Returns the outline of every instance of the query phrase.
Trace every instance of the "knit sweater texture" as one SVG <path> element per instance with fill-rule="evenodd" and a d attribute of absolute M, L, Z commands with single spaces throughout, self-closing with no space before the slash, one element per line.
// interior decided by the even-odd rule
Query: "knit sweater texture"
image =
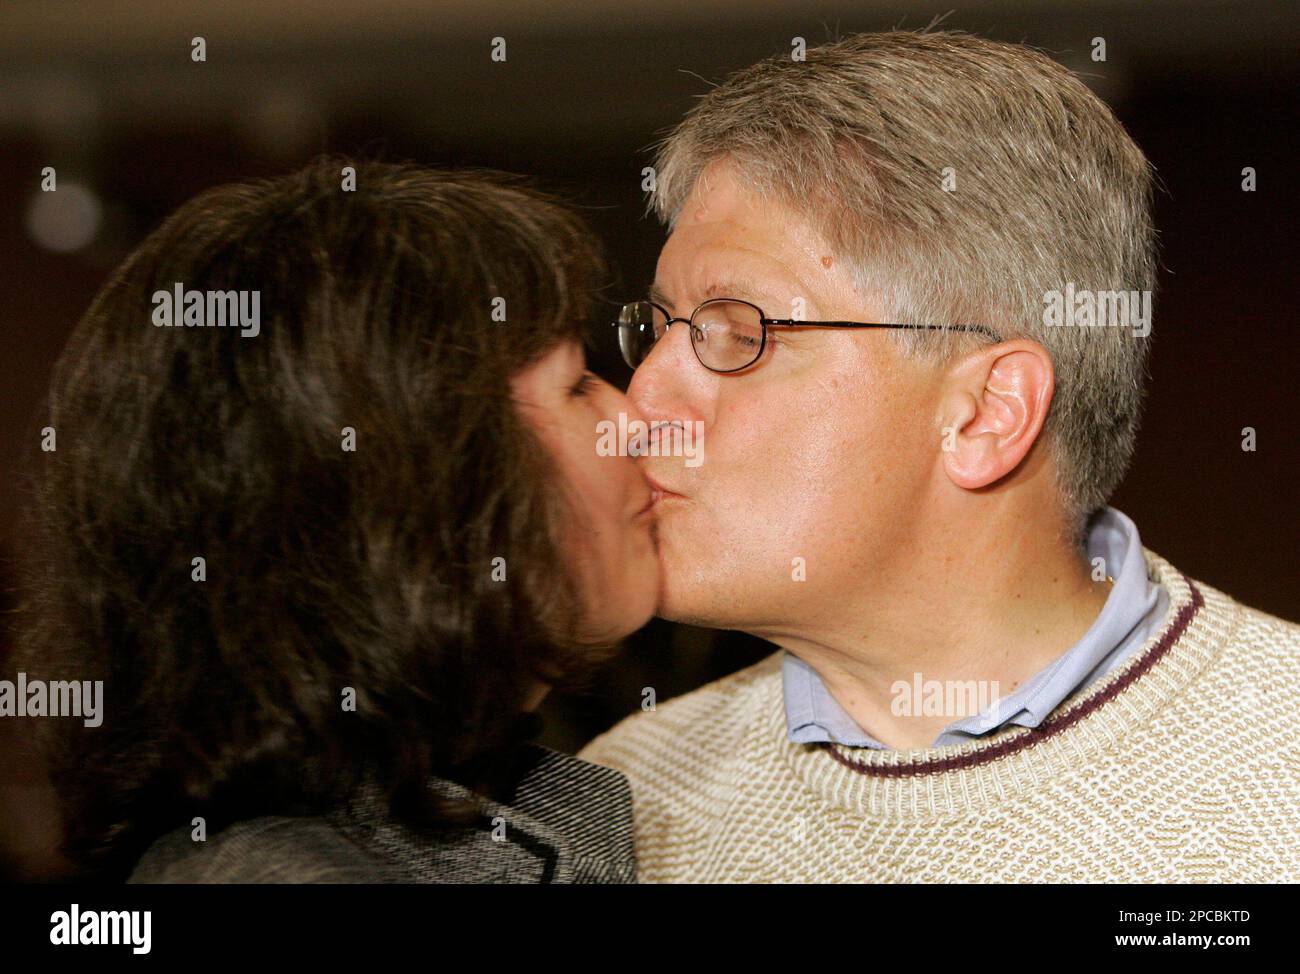
<path fill-rule="evenodd" d="M 779 652 L 742 671 L 629 718 L 591 742 L 578 756 L 622 771 L 631 780 L 639 880 L 645 882 L 940 882 L 1163 883 L 1300 881 L 1300 626 L 1251 608 L 1202 582 L 1189 579 L 1159 555 L 1144 549 L 1149 573 L 1167 587 L 1171 601 L 1165 624 L 1125 665 L 1067 699 L 1037 728 L 1007 727 L 963 745 L 896 751 L 789 742 L 783 705 Z"/>

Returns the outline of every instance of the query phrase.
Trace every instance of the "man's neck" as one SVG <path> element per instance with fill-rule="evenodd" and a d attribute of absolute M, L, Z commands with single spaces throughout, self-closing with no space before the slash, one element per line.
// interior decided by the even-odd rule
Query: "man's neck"
<path fill-rule="evenodd" d="M 1082 553 L 1063 546 L 1037 551 L 1010 543 L 999 557 L 972 546 L 963 557 L 950 551 L 935 555 L 938 564 L 911 570 L 883 587 L 878 576 L 855 598 L 839 599 L 839 616 L 823 617 L 805 630 L 766 636 L 814 668 L 836 701 L 866 733 L 891 749 L 929 748 L 944 728 L 971 713 L 946 711 L 936 714 L 909 692 L 894 692 L 898 682 L 943 691 L 944 701 L 962 697 L 973 680 L 979 701 L 1006 697 L 1078 642 L 1096 620 L 1110 591 L 1110 583 L 1093 581 Z"/>

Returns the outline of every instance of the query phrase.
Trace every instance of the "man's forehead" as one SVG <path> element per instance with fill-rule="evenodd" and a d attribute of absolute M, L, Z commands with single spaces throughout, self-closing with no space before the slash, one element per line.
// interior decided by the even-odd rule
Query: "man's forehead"
<path fill-rule="evenodd" d="M 717 297 L 736 297 L 761 305 L 786 304 L 793 295 L 804 295 L 831 266 L 830 249 L 798 216 L 764 200 L 757 205 L 738 210 L 729 205 L 711 208 L 703 218 L 676 225 L 660 257 L 653 294 L 661 304 L 695 302 Z"/>
<path fill-rule="evenodd" d="M 731 297 L 755 303 L 771 317 L 852 317 L 863 314 L 864 294 L 849 262 L 837 258 L 834 248 L 806 227 L 791 228 L 777 244 L 762 235 L 746 236 L 720 224 L 674 231 L 660 255 L 651 292 L 652 299 L 678 316 L 688 315 L 700 302 L 718 297 Z M 833 306 L 843 306 L 840 312 L 830 313 Z M 801 299 L 802 304 L 796 309 L 794 299 Z"/>
<path fill-rule="evenodd" d="M 685 290 L 679 295 L 665 282 L 655 281 L 649 289 L 651 299 L 663 305 L 670 306 L 678 302 L 700 302 L 716 298 L 735 298 L 760 304 L 775 301 L 779 288 L 788 289 L 789 284 L 783 276 L 775 280 L 770 279 L 766 281 L 760 275 L 742 275 L 702 271 L 694 275 L 687 275 L 685 279 Z"/>

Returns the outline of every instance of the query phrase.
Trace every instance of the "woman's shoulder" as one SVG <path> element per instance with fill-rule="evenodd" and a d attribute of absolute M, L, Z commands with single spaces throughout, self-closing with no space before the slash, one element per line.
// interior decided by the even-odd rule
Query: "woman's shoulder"
<path fill-rule="evenodd" d="M 536 835 L 560 850 L 558 873 L 552 881 L 584 883 L 634 883 L 637 869 L 633 841 L 633 803 L 630 783 L 622 772 L 540 746 L 531 745 L 524 750 L 524 765 L 507 812 L 518 821 L 530 823 Z"/>
<path fill-rule="evenodd" d="M 264 816 L 237 822 L 197 842 L 189 825 L 165 834 L 150 846 L 127 881 L 133 883 L 620 883 L 636 881 L 631 792 L 626 778 L 620 773 L 534 744 L 519 748 L 503 801 L 473 795 L 459 783 L 433 778 L 429 786 L 445 797 L 473 800 L 479 807 L 474 824 L 435 836 L 391 815 L 381 794 L 367 783 L 346 806 L 321 817 Z"/>
<path fill-rule="evenodd" d="M 392 865 L 370 854 L 323 818 L 268 816 L 238 822 L 205 839 L 194 839 L 194 829 L 187 825 L 161 837 L 149 847 L 128 879 L 128 883 L 249 883 L 253 884 L 366 883 L 402 881 Z"/>

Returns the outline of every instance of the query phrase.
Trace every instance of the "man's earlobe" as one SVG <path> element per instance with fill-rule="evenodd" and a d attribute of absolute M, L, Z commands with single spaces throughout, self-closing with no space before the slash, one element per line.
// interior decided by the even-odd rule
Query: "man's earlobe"
<path fill-rule="evenodd" d="M 942 456 L 945 472 L 954 485 L 972 490 L 993 484 L 1015 471 L 1040 435 L 1048 413 L 1054 389 L 1054 372 L 1049 354 L 1040 344 L 1023 340 L 1005 343 L 974 355 L 952 372 L 953 389 L 945 399 L 945 424 Z"/>

